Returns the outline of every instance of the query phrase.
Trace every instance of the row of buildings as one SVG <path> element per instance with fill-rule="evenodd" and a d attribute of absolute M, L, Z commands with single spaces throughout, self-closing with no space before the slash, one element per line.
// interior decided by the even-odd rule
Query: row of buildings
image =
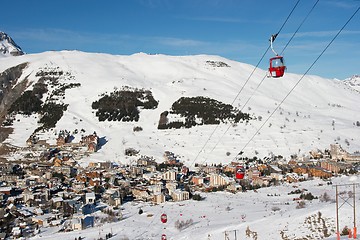
<path fill-rule="evenodd" d="M 159 204 L 169 201 L 183 201 L 191 199 L 194 194 L 210 191 L 226 191 L 237 192 L 271 185 L 286 181 L 291 182 L 302 181 L 312 177 L 318 177 L 326 179 L 338 174 L 358 170 L 354 156 L 349 158 L 344 152 L 336 150 L 337 155 L 312 157 L 306 161 L 294 158 L 289 161 L 276 158 L 265 160 L 243 159 L 226 164 L 210 165 L 198 165 L 190 171 L 172 151 L 165 151 L 163 159 L 155 159 L 140 155 L 135 163 L 130 165 L 122 165 L 112 162 L 89 162 L 87 167 L 80 167 L 77 163 L 77 159 L 85 152 L 89 153 L 97 150 L 99 146 L 98 138 L 95 133 L 88 137 L 84 137 L 80 144 L 72 144 L 59 138 L 57 145 L 51 147 L 44 145 L 47 149 L 40 159 L 25 159 L 20 163 L 7 162 L 0 165 L 0 227 L 2 236 L 29 236 L 36 235 L 42 228 L 58 226 L 64 231 L 78 230 L 97 225 L 94 215 L 100 211 L 107 214 L 106 220 L 96 221 L 120 221 L 122 216 L 120 205 L 127 201 L 143 201 Z M 237 178 L 236 171 L 240 164 L 244 170 L 244 175 L 242 179 Z M 76 147 L 76 154 L 70 150 L 69 146 Z M 84 148 L 79 151 L 79 146 Z M 330 148 L 335 151 L 336 147 Z M 314 152 L 310 155 L 315 156 Z"/>

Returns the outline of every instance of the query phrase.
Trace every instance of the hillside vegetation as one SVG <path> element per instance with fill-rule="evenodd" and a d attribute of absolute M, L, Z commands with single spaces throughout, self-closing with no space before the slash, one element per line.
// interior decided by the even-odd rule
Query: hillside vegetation
<path fill-rule="evenodd" d="M 173 103 L 170 112 L 166 111 L 162 113 L 158 128 L 161 129 L 175 128 L 179 128 L 183 127 L 188 128 L 198 125 L 209 124 L 217 124 L 228 121 L 230 122 L 237 123 L 241 120 L 245 120 L 247 121 L 251 119 L 250 115 L 246 113 L 243 113 L 232 106 L 232 105 L 223 103 L 214 99 L 209 98 L 207 97 L 200 96 L 196 97 L 182 97 L 178 100 Z M 173 115 L 178 115 L 184 119 L 184 121 L 179 120 L 170 122 L 166 119 L 169 113 Z"/>

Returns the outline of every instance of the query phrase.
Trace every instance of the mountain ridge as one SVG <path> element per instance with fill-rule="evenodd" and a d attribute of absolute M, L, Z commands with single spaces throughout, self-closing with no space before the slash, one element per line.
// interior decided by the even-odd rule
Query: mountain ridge
<path fill-rule="evenodd" d="M 295 154 L 306 156 L 310 150 L 329 148 L 330 143 L 340 143 L 349 152 L 359 151 L 360 147 L 358 139 L 360 128 L 355 123 L 360 120 L 360 110 L 357 103 L 360 99 L 359 93 L 342 81 L 326 79 L 316 76 L 307 75 L 283 103 L 284 98 L 302 76 L 288 72 L 282 79 L 267 78 L 259 85 L 266 72 L 257 68 L 249 82 L 244 84 L 254 68 L 250 65 L 233 61 L 217 56 L 202 55 L 186 56 L 149 55 L 142 53 L 127 56 L 96 53 L 87 53 L 76 51 L 61 51 L 22 55 L 7 61 L 0 59 L 0 72 L 24 62 L 29 62 L 16 84 L 28 80 L 27 90 L 32 90 L 41 77 L 38 73 L 45 69 L 59 70 L 64 73 L 59 79 L 60 84 L 78 84 L 80 86 L 65 90 L 63 95 L 56 97 L 59 104 L 66 104 L 67 108 L 53 129 L 38 133 L 41 138 L 46 139 L 51 143 L 56 144 L 56 133 L 63 129 L 71 131 L 85 129 L 87 133 L 95 131 L 106 140 L 106 144 L 96 153 L 91 156 L 91 160 L 100 161 L 111 160 L 129 163 L 134 157 L 124 155 L 125 149 L 132 148 L 138 150 L 139 154 L 161 158 L 164 152 L 168 150 L 180 155 L 185 163 L 205 163 L 230 162 L 242 149 L 245 156 L 262 158 L 273 155 L 281 155 L 288 157 Z M 225 103 L 250 114 L 252 120 L 237 123 L 226 121 L 216 125 L 199 125 L 189 128 L 159 130 L 158 125 L 161 113 L 171 110 L 172 104 L 182 97 L 196 97 L 203 96 Z M 159 104 L 156 109 L 139 109 L 140 115 L 139 120 L 130 122 L 112 121 L 99 121 L 91 104 L 101 98 L 104 94 L 108 94 L 123 87 L 149 90 Z M 29 137 L 39 126 L 40 115 L 32 114 L 27 117 L 17 115 L 13 124 L 14 131 L 4 142 L 25 147 L 24 135 Z M 183 116 L 169 114 L 168 121 L 183 120 Z M 51 95 L 49 91 L 43 95 L 43 101 Z M 133 132 L 134 127 L 141 127 L 143 131 Z M 46 85 L 51 89 L 58 91 L 54 86 Z M 75 142 L 81 136 L 75 136 Z"/>

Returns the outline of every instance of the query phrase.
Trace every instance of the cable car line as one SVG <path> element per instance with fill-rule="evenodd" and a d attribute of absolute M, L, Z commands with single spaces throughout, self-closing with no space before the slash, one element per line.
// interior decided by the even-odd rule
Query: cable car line
<path fill-rule="evenodd" d="M 316 6 L 318 4 L 319 0 L 317 0 L 306 16 L 303 20 L 299 26 L 293 34 L 281 52 L 280 55 L 282 55 L 284 51 L 285 51 L 287 47 L 294 37 L 299 30 L 301 28 L 303 24 L 307 19 L 313 10 Z"/>
<path fill-rule="evenodd" d="M 307 19 L 319 1 L 320 0 L 317 0 L 313 6 L 310 10 L 307 15 L 303 20 L 299 26 L 293 34 L 291 38 L 289 40 L 285 46 L 282 50 L 280 54 L 281 55 L 283 54 L 287 47 L 290 43 L 303 24 Z M 265 80 L 266 76 L 266 74 L 257 86 L 252 93 L 252 94 L 248 99 L 243 106 L 240 111 L 242 111 L 244 108 L 254 95 L 255 93 L 263 82 Z"/>
<path fill-rule="evenodd" d="M 241 154 L 248 145 L 254 138 L 263 127 L 273 115 L 280 107 L 287 98 L 298 85 L 305 76 L 311 69 L 325 52 L 338 36 L 352 19 L 357 13 L 359 11 L 360 7 L 358 7 L 356 11 L 353 14 L 347 21 L 333 38 L 324 49 L 320 54 L 314 61 L 301 77 L 292 88 L 286 95 L 283 99 L 277 106 L 269 116 L 260 127 L 254 134 L 241 150 L 240 152 Z M 235 157 L 234 159 L 236 159 L 236 157 L 240 155 L 239 152 Z"/>
<path fill-rule="evenodd" d="M 289 15 L 282 27 L 280 29 L 278 33 L 271 35 L 270 40 L 269 38 L 270 44 L 270 46 L 272 51 L 275 55 L 275 57 L 272 57 L 269 61 L 270 66 L 269 67 L 269 76 L 272 77 L 278 78 L 283 76 L 286 69 L 286 67 L 283 60 L 283 57 L 277 54 L 274 49 L 273 47 L 273 43 L 283 27 L 289 18 L 292 13 L 299 2 L 300 1 L 298 1 L 292 11 Z"/>
<path fill-rule="evenodd" d="M 272 35 L 271 36 L 269 40 L 270 42 L 270 46 L 272 51 L 275 55 L 275 57 L 272 57 L 269 61 L 270 66 L 269 66 L 268 70 L 269 74 L 269 77 L 273 77 L 276 78 L 281 77 L 283 76 L 286 69 L 286 67 L 284 63 L 283 57 L 277 54 L 273 47 L 273 43 L 283 27 L 289 18 L 292 13 L 299 2 L 299 0 L 291 12 L 283 25 L 277 33 Z"/>
<path fill-rule="evenodd" d="M 256 70 L 263 59 L 268 51 L 270 47 L 269 45 L 268 47 L 262 56 L 245 82 L 240 90 L 237 94 L 234 99 L 231 103 L 232 106 L 234 103 L 238 98 L 245 86 L 248 82 L 255 71 Z M 219 126 L 220 125 L 216 125 L 216 126 L 210 135 L 208 139 L 207 139 L 202 147 L 191 164 L 189 165 L 192 166 L 199 156 L 202 151 L 203 151 L 205 147 L 208 143 L 216 131 Z"/>
<path fill-rule="evenodd" d="M 234 99 L 231 104 L 232 106 L 234 103 L 240 95 L 243 90 L 245 86 L 248 82 L 263 59 L 269 50 L 270 48 L 270 46 L 268 46 L 268 47 L 264 53 L 251 73 Z M 211 134 L 203 146 L 200 150 L 195 158 L 189 166 L 190 167 L 192 166 L 199 156 L 200 154 L 204 149 L 207 144 L 210 140 L 212 136 L 213 136 L 219 125 L 216 125 L 216 126 Z M 278 34 L 280 33 L 285 25 L 297 6 L 299 4 L 300 0 L 298 0 L 287 17 L 286 19 L 277 33 Z M 152 224 L 156 217 L 154 214 L 154 218 L 148 225 L 148 227 Z M 143 232 L 136 237 L 138 237 L 142 236 L 147 231 Z M 206 161 L 205 159 L 204 163 Z"/>
<path fill-rule="evenodd" d="M 279 30 L 275 35 L 277 36 L 281 31 L 290 17 L 300 1 L 301 0 L 298 0 L 294 7 L 293 8 L 288 16 Z"/>
<path fill-rule="evenodd" d="M 270 40 L 270 46 L 272 51 L 275 55 L 274 57 L 270 58 L 269 62 L 269 66 L 268 70 L 269 76 L 270 77 L 276 78 L 283 77 L 284 74 L 286 69 L 286 65 L 284 64 L 284 60 L 283 56 L 277 54 L 273 47 L 273 43 L 278 35 L 279 34 L 275 34 L 270 37 L 269 42 Z M 284 52 L 284 51 L 293 38 L 300 28 L 312 11 L 317 4 L 319 0 L 314 4 L 314 5 L 302 22 L 299 26 L 297 30 L 295 31 L 285 47 L 282 52 Z"/>
<path fill-rule="evenodd" d="M 258 67 L 261 62 L 267 53 L 270 47 L 269 45 L 268 47 L 262 56 L 245 82 L 240 90 L 237 94 L 234 99 L 231 103 L 232 106 L 234 103 L 238 98 L 245 86 L 248 82 L 255 71 Z M 219 126 L 220 125 L 216 125 L 216 126 L 212 132 L 209 137 L 205 142 L 201 149 L 198 152 L 198 153 L 195 158 L 190 165 L 191 166 L 192 166 L 206 146 L 216 131 Z M 299 1 L 301 0 L 297 0 Z"/>
<path fill-rule="evenodd" d="M 268 69 L 269 74 L 269 78 L 270 77 L 276 78 L 283 77 L 284 73 L 285 73 L 286 67 L 282 56 L 277 54 L 273 47 L 273 43 L 278 35 L 285 24 L 283 24 L 283 25 L 278 33 L 271 35 L 270 40 L 269 38 L 270 44 L 270 46 L 272 51 L 275 55 L 275 57 L 270 58 L 269 63 L 270 65 Z M 296 5 L 300 2 L 298 1 Z M 289 16 L 290 16 L 292 12 L 291 12 Z M 293 11 L 295 9 L 294 7 Z M 288 20 L 287 18 L 286 22 Z"/>
<path fill-rule="evenodd" d="M 280 54 L 282 55 L 296 34 L 302 26 L 309 16 L 318 3 L 320 1 L 318 0 L 317 0 L 308 13 L 296 30 L 291 37 L 285 46 L 282 50 Z M 253 91 L 251 95 L 247 100 L 240 110 L 241 111 L 242 111 L 254 95 L 255 93 L 266 78 L 267 76 L 267 74 L 265 74 L 265 75 L 254 90 Z M 228 126 L 228 127 L 219 139 L 218 141 L 210 151 L 208 154 L 208 155 L 215 150 L 215 149 L 221 141 L 222 139 L 228 131 L 230 129 L 231 125 Z M 277 33 L 276 36 L 278 35 Z M 206 160 L 203 162 L 204 163 Z"/>
<path fill-rule="evenodd" d="M 241 93 L 245 86 L 248 82 L 249 80 L 252 76 L 255 71 L 258 67 L 261 62 L 267 53 L 270 47 L 269 45 L 268 47 L 262 56 L 253 70 L 248 78 L 245 82 L 244 84 L 236 96 L 231 104 L 233 105 L 234 103 L 237 99 Z M 287 17 L 286 19 L 283 23 L 279 30 L 275 35 L 277 36 L 281 32 L 283 28 L 294 11 L 298 4 L 299 4 L 300 0 L 298 0 Z"/>
<path fill-rule="evenodd" d="M 243 90 L 245 86 L 248 82 L 263 59 L 269 50 L 270 48 L 270 46 L 268 46 L 268 47 L 261 57 L 257 64 L 252 71 L 247 79 L 244 83 L 240 90 L 237 94 L 234 99 L 231 103 L 231 105 L 233 105 L 240 95 Z M 192 166 L 206 146 L 216 131 L 219 126 L 220 125 L 216 125 L 216 126 L 212 132 L 209 137 L 205 142 L 201 149 L 198 152 L 196 156 L 190 165 L 190 167 Z M 290 17 L 298 5 L 300 1 L 301 0 L 298 0 L 292 9 L 284 22 L 277 33 L 277 35 L 280 33 Z"/>

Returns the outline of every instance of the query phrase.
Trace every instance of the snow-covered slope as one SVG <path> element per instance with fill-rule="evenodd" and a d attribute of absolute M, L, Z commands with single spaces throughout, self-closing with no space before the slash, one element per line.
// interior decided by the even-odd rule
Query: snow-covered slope
<path fill-rule="evenodd" d="M 27 78 L 30 90 L 40 77 L 35 74 L 44 69 L 60 69 L 69 74 L 58 80 L 64 82 L 81 83 L 80 87 L 67 90 L 62 101 L 68 105 L 67 110 L 53 131 L 44 133 L 41 137 L 55 144 L 56 132 L 64 128 L 70 131 L 84 129 L 89 133 L 95 132 L 107 142 L 97 153 L 91 155 L 91 159 L 101 161 L 108 160 L 128 163 L 132 159 L 124 154 L 125 149 L 132 148 L 139 150 L 141 155 L 153 156 L 161 161 L 164 151 L 171 151 L 179 155 L 185 164 L 223 162 L 230 162 L 242 149 L 245 156 L 262 158 L 272 154 L 288 157 L 292 154 L 307 155 L 310 150 L 329 148 L 329 144 L 338 142 L 349 152 L 360 150 L 360 128 L 355 123 L 360 120 L 360 94 L 341 81 L 325 79 L 317 76 L 305 76 L 293 90 L 301 76 L 290 73 L 279 79 L 267 78 L 257 87 L 266 74 L 265 70 L 257 69 L 247 83 L 245 83 L 255 66 L 229 60 L 218 56 L 201 55 L 186 56 L 149 55 L 142 53 L 126 56 L 121 56 L 70 51 L 63 51 L 24 55 L 14 58 L 0 59 L 0 72 L 24 62 L 30 62 L 18 82 Z M 182 97 L 194 97 L 205 96 L 234 106 L 251 115 L 253 120 L 236 124 L 205 125 L 186 129 L 157 130 L 160 113 L 170 110 L 172 103 Z M 124 86 L 150 90 L 159 104 L 157 108 L 152 110 L 140 110 L 139 122 L 121 122 L 111 121 L 99 122 L 91 106 L 102 94 L 111 92 Z M 26 117 L 18 116 L 13 125 L 14 131 L 5 142 L 25 147 L 25 141 L 37 127 L 37 116 Z M 144 130 L 136 132 L 132 130 L 138 125 Z M 79 135 L 73 141 L 79 141 Z M 291 90 L 290 95 L 283 101 Z"/>
<path fill-rule="evenodd" d="M 119 222 L 104 224 L 96 222 L 96 227 L 86 229 L 81 231 L 65 232 L 57 232 L 61 227 L 42 228 L 42 232 L 31 239 L 72 239 L 80 237 L 84 239 L 96 239 L 105 238 L 106 234 L 112 233 L 115 239 L 161 239 L 161 234 L 166 234 L 167 239 L 178 240 L 209 240 L 227 239 L 231 240 L 242 239 L 276 240 L 281 239 L 296 240 L 300 239 L 315 240 L 325 239 L 336 240 L 336 204 L 335 185 L 346 184 L 349 185 L 339 187 L 339 206 L 341 205 L 339 212 L 339 227 L 340 233 L 346 226 L 352 230 L 354 218 L 352 204 L 353 198 L 348 199 L 353 189 L 352 183 L 356 184 L 359 179 L 355 176 L 348 177 L 344 176 L 331 179 L 331 183 L 319 179 L 291 184 L 284 184 L 260 189 L 256 191 L 241 192 L 234 194 L 226 192 L 200 193 L 206 199 L 202 201 L 191 200 L 179 202 L 169 202 L 155 206 L 145 202 L 128 202 L 122 205 L 121 210 L 124 219 Z M 298 201 L 300 193 L 293 193 L 298 190 L 306 194 L 310 194 L 317 198 L 312 200 Z M 188 227 L 179 230 L 176 226 L 177 221 L 183 222 L 192 221 Z M 167 214 L 168 223 L 164 224 L 159 220 L 162 213 Z M 359 219 L 359 212 L 356 212 L 355 218 Z M 143 214 L 139 215 L 139 209 L 143 209 Z M 358 195 L 356 195 L 356 204 L 358 207 Z M 346 235 L 340 239 L 349 239 Z"/>
<path fill-rule="evenodd" d="M 8 34 L 5 33 L 0 31 L 0 57 L 9 56 L 14 56 L 23 55 L 24 53 L 21 49 Z"/>

